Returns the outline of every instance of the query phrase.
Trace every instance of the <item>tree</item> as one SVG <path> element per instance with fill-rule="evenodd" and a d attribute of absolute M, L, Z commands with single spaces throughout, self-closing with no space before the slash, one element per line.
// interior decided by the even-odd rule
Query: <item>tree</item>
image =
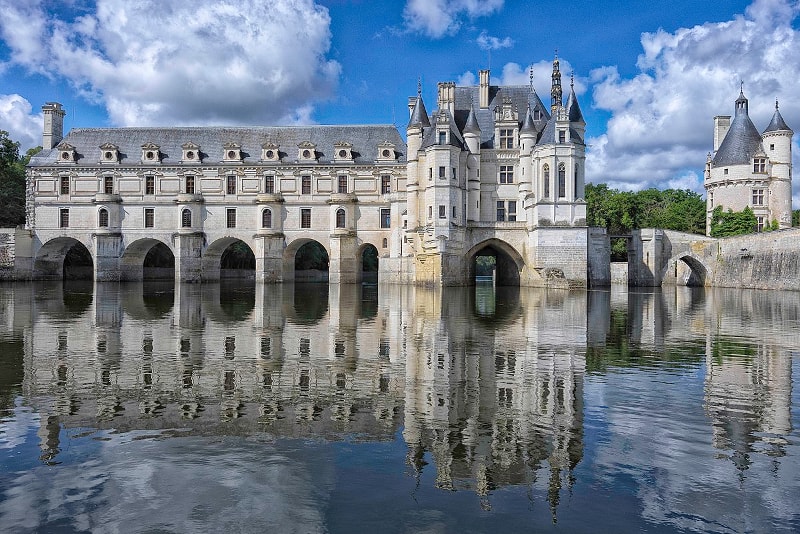
<path fill-rule="evenodd" d="M 752 233 L 756 231 L 757 221 L 751 209 L 747 206 L 742 212 L 735 212 L 730 209 L 727 212 L 723 211 L 722 206 L 718 206 L 712 211 L 711 228 L 710 233 L 711 237 L 724 237 Z"/>
<path fill-rule="evenodd" d="M 30 158 L 31 152 L 22 160 L 19 155 L 19 143 L 11 140 L 8 136 L 8 132 L 0 130 L 0 205 L 2 209 L 0 213 L 0 227 L 12 227 L 25 223 L 25 165 Z"/>

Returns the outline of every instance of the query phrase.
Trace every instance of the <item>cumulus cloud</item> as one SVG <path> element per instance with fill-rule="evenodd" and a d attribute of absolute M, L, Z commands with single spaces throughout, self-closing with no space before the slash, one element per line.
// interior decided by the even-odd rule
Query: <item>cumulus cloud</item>
<path fill-rule="evenodd" d="M 544 60 L 525 67 L 513 62 L 506 63 L 500 70 L 500 74 L 492 76 L 491 83 L 495 85 L 529 85 L 531 68 L 533 72 L 533 80 L 534 86 L 541 98 L 549 98 L 550 92 L 553 66 L 551 61 Z M 560 68 L 562 75 L 562 83 L 565 89 L 564 99 L 566 100 L 568 93 L 572 67 L 570 63 L 560 57 Z M 478 84 L 476 74 L 471 71 L 466 71 L 457 78 L 458 85 L 467 86 Z M 577 76 L 574 80 L 575 93 L 579 96 L 585 93 L 587 89 L 588 80 Z"/>
<path fill-rule="evenodd" d="M 513 46 L 513 41 L 509 36 L 502 39 L 489 35 L 487 31 L 483 30 L 479 35 L 477 39 L 477 43 L 480 48 L 487 51 L 503 49 L 504 48 L 509 48 Z"/>
<path fill-rule="evenodd" d="M 418 32 L 435 39 L 455 34 L 461 27 L 465 18 L 472 19 L 493 14 L 502 9 L 505 0 L 408 0 L 403 12 L 406 28 L 411 31 Z"/>
<path fill-rule="evenodd" d="M 43 119 L 41 112 L 33 114 L 31 103 L 17 93 L 8 95 L 0 95 L 0 128 L 9 132 L 11 139 L 20 143 L 22 154 L 27 149 L 41 144 L 41 138 Z"/>
<path fill-rule="evenodd" d="M 2 37 L 11 51 L 11 62 L 35 73 L 67 81 L 90 101 L 104 105 L 114 125 L 184 124 L 243 124 L 306 121 L 315 102 L 329 98 L 337 85 L 341 68 L 337 62 L 327 58 L 331 40 L 329 11 L 310 0 L 222 0 L 211 3 L 188 3 L 181 0 L 97 0 L 93 10 L 67 16 L 67 10 L 52 11 L 43 0 L 23 2 L 0 0 Z"/>
<path fill-rule="evenodd" d="M 611 113 L 605 134 L 588 139 L 587 174 L 590 181 L 612 183 L 627 189 L 638 189 L 649 186 L 668 187 L 672 184 L 702 192 L 702 170 L 708 153 L 712 148 L 714 115 L 731 115 L 743 80 L 745 93 L 750 101 L 750 115 L 759 131 L 766 127 L 774 111 L 775 97 L 781 98 L 781 112 L 791 127 L 800 124 L 800 102 L 795 97 L 796 80 L 800 78 L 800 57 L 796 52 L 800 43 L 800 36 L 792 26 L 800 9 L 797 4 L 784 0 L 756 0 L 745 12 L 729 21 L 705 24 L 670 32 L 662 30 L 641 35 L 642 52 L 637 61 L 639 73 L 631 78 L 623 78 L 615 67 L 600 68 L 591 73 L 594 107 Z"/>

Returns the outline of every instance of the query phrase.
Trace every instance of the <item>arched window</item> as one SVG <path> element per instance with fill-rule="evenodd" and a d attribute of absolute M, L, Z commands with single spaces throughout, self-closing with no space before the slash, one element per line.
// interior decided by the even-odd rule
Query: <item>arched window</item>
<path fill-rule="evenodd" d="M 388 244 L 388 240 L 387 238 L 383 238 L 382 243 L 382 248 L 387 248 Z"/>
<path fill-rule="evenodd" d="M 558 167 L 558 198 L 566 198 L 566 188 L 565 184 L 566 182 L 565 178 L 566 174 L 566 168 L 564 163 L 560 163 Z"/>
<path fill-rule="evenodd" d="M 262 228 L 272 228 L 272 211 L 268 208 L 262 211 Z"/>
<path fill-rule="evenodd" d="M 192 217 L 191 210 L 187 209 L 182 210 L 181 223 L 182 228 L 190 228 L 192 225 Z"/>
<path fill-rule="evenodd" d="M 98 213 L 98 227 L 109 227 L 109 216 L 108 212 L 105 208 L 101 208 Z"/>
<path fill-rule="evenodd" d="M 575 198 L 579 198 L 578 175 L 578 165 L 575 165 L 574 172 L 574 183 L 573 185 Z"/>
<path fill-rule="evenodd" d="M 346 218 L 345 210 L 341 208 L 336 211 L 336 228 L 345 228 Z"/>
<path fill-rule="evenodd" d="M 547 198 L 550 196 L 550 169 L 548 164 L 545 164 L 543 168 L 544 193 L 544 197 Z"/>

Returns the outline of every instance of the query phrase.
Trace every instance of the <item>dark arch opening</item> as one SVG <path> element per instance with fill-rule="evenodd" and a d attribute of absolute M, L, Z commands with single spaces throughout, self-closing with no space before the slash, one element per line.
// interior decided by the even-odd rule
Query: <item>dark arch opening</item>
<path fill-rule="evenodd" d="M 247 244 L 240 240 L 236 240 L 226 247 L 222 253 L 220 261 L 220 279 L 255 279 L 255 256 L 252 250 Z"/>
<path fill-rule="evenodd" d="M 470 283 L 492 283 L 496 286 L 520 286 L 520 270 L 515 260 L 507 253 L 500 248 L 492 244 L 488 244 L 476 252 L 475 252 L 470 262 Z"/>
<path fill-rule="evenodd" d="M 321 244 L 316 241 L 310 241 L 300 246 L 296 253 L 294 261 L 295 275 L 296 280 L 302 282 L 319 282 L 328 280 L 329 258 L 327 251 Z"/>
<path fill-rule="evenodd" d="M 680 279 L 678 279 L 677 261 L 676 264 L 676 283 L 691 287 L 704 287 L 707 273 L 705 268 L 701 262 L 690 256 L 683 256 L 679 260 L 689 268 L 688 273 Z"/>
<path fill-rule="evenodd" d="M 90 251 L 81 243 L 76 241 L 66 252 L 63 262 L 62 271 L 63 280 L 92 280 L 94 275 L 93 261 Z"/>
<path fill-rule="evenodd" d="M 174 280 L 175 259 L 174 255 L 167 245 L 159 242 L 152 247 L 146 254 L 143 261 L 143 280 Z"/>
<path fill-rule="evenodd" d="M 371 244 L 367 244 L 363 249 L 361 256 L 361 260 L 362 282 L 367 283 L 377 283 L 378 279 L 378 265 L 379 261 L 377 248 Z"/>

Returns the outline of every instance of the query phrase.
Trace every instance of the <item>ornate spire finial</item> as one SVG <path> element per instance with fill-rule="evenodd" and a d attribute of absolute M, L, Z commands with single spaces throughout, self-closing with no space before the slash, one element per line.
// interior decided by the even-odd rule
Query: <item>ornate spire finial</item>
<path fill-rule="evenodd" d="M 421 76 L 419 76 L 418 79 L 417 90 L 418 98 L 421 98 Z"/>
<path fill-rule="evenodd" d="M 570 86 L 573 90 L 574 88 L 574 72 L 571 72 L 570 77 Z"/>
<path fill-rule="evenodd" d="M 775 107 L 776 111 L 778 110 L 779 106 L 777 97 L 776 96 Z"/>
<path fill-rule="evenodd" d="M 743 94 L 743 82 L 744 84 L 743 80 L 740 80 L 740 93 Z"/>
<path fill-rule="evenodd" d="M 553 62 L 553 69 L 551 81 L 551 113 L 563 105 L 562 92 L 560 67 L 557 55 Z"/>
<path fill-rule="evenodd" d="M 529 76 L 530 92 L 533 93 L 534 91 L 533 81 L 534 77 L 533 68 L 533 64 L 531 64 L 529 68 Z"/>

